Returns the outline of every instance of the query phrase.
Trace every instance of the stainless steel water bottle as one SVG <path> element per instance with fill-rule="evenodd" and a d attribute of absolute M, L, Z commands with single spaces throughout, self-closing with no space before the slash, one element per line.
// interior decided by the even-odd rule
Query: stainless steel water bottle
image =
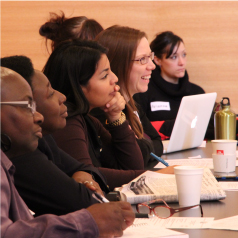
<path fill-rule="evenodd" d="M 220 110 L 215 113 L 214 119 L 215 139 L 230 139 L 235 140 L 236 138 L 236 115 L 230 108 L 230 101 L 228 97 L 223 97 L 220 103 Z"/>

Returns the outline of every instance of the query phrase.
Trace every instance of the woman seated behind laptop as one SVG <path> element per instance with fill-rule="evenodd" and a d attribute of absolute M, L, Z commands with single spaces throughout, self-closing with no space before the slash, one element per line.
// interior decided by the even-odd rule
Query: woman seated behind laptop
<path fill-rule="evenodd" d="M 122 236 L 123 230 L 133 223 L 134 217 L 134 213 L 130 205 L 125 202 L 115 202 L 93 205 L 88 208 L 65 215 L 60 217 L 49 214 L 35 218 L 33 217 L 28 208 L 19 195 L 13 183 L 13 176 L 15 168 L 9 159 L 13 156 L 20 156 L 37 148 L 38 140 L 42 135 L 40 126 L 43 121 L 43 116 L 35 110 L 32 94 L 29 84 L 18 74 L 6 68 L 0 67 L 1 81 L 1 169 L 1 237 L 36 238 L 53 237 L 58 238 L 69 237 L 73 238 L 80 237 L 107 237 Z M 2 152 L 3 149 L 9 158 Z"/>
<path fill-rule="evenodd" d="M 148 86 L 148 92 L 137 94 L 133 97 L 142 107 L 152 124 L 160 134 L 163 140 L 169 138 L 171 134 L 176 116 L 182 99 L 185 96 L 205 93 L 203 89 L 199 86 L 190 82 L 186 69 L 187 57 L 187 52 L 183 41 L 184 40 L 170 31 L 166 31 L 157 35 L 150 45 L 151 49 L 155 54 L 154 61 L 156 68 L 152 73 L 149 85 Z M 213 123 L 213 119 L 209 125 L 208 132 L 207 130 L 206 138 L 214 138 Z"/>

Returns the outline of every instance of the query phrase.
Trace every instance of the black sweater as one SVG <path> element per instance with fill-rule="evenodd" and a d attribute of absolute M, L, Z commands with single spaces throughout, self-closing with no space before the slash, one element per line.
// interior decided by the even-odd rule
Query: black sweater
<path fill-rule="evenodd" d="M 158 131 L 162 136 L 170 137 L 177 114 L 181 101 L 184 96 L 192 95 L 201 94 L 205 93 L 203 89 L 199 86 L 190 82 L 189 81 L 187 72 L 185 72 L 185 76 L 179 79 L 179 84 L 173 84 L 166 81 L 161 77 L 160 67 L 157 66 L 155 70 L 153 70 L 147 92 L 135 94 L 134 97 L 135 101 L 139 103 L 146 114 L 148 118 L 151 122 L 158 122 L 159 120 L 161 126 Z M 157 109 L 154 111 L 151 110 L 151 102 L 159 102 L 157 105 Z M 166 109 L 162 108 L 166 105 Z"/>
<path fill-rule="evenodd" d="M 79 162 L 58 148 L 53 138 L 49 134 L 40 139 L 38 148 L 36 151 L 17 157 L 10 159 L 16 168 L 15 177 L 15 184 L 19 193 L 30 209 L 36 213 L 36 216 L 47 213 L 59 215 L 65 214 L 84 208 L 86 208 L 96 202 L 96 200 L 92 198 L 92 191 L 86 188 L 85 185 L 78 183 L 70 177 L 77 171 L 83 171 L 91 173 L 94 178 L 105 192 L 108 192 L 104 179 L 99 171 L 94 167 L 90 165 L 85 165 Z"/>

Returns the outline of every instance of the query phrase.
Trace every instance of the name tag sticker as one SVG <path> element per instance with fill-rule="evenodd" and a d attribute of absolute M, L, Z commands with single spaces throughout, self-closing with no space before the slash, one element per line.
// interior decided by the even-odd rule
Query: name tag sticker
<path fill-rule="evenodd" d="M 155 101 L 156 102 L 152 102 L 150 103 L 151 109 L 151 111 L 158 111 L 163 110 L 168 111 L 172 110 L 170 108 L 170 104 L 169 102 Z"/>

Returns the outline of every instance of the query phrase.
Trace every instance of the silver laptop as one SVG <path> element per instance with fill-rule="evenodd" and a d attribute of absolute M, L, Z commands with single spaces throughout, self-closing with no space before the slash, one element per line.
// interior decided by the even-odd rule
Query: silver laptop
<path fill-rule="evenodd" d="M 200 146 L 203 142 L 208 125 L 212 112 L 217 95 L 217 93 L 207 93 L 203 94 L 188 96 L 184 96 L 182 99 L 177 116 L 175 122 L 171 135 L 170 140 L 163 141 L 164 150 L 163 152 L 164 154 L 182 150 L 193 148 Z"/>

